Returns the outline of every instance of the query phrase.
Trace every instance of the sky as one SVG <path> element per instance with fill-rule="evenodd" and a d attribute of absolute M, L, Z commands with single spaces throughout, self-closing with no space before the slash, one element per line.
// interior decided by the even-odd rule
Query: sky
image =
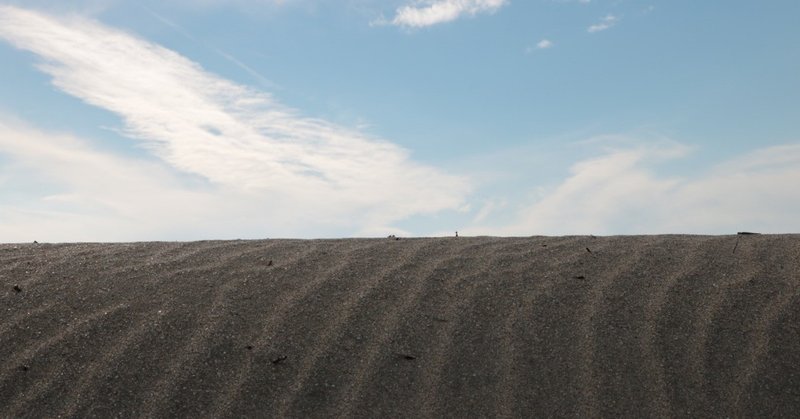
<path fill-rule="evenodd" d="M 0 242 L 45 242 L 352 237 L 484 235 L 511 236 L 587 234 L 730 234 L 742 231 L 800 233 L 800 2 L 793 0 L 259 0 L 0 0 Z"/>

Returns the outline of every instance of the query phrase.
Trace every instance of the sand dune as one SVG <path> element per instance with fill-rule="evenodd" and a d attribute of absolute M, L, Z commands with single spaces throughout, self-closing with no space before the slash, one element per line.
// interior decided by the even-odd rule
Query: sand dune
<path fill-rule="evenodd" d="M 0 417 L 218 416 L 223 417 L 569 417 L 729 416 L 791 417 L 800 412 L 800 235 L 738 235 L 730 236 L 668 236 L 299 240 L 108 244 L 0 244 Z"/>

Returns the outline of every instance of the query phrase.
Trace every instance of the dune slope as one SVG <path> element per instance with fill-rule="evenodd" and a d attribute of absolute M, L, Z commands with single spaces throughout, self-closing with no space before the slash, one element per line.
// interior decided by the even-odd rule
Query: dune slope
<path fill-rule="evenodd" d="M 224 241 L 180 243 L 89 244 L 0 244 L 0 417 L 106 417 L 111 416 L 330 417 L 731 416 L 790 417 L 800 411 L 800 235 L 737 235 L 733 236 L 680 236 L 376 239 Z"/>

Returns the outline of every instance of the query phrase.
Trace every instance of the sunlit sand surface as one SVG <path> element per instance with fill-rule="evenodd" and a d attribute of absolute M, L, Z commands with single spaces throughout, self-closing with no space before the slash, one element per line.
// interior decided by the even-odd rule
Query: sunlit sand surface
<path fill-rule="evenodd" d="M 682 236 L 377 239 L 228 241 L 179 243 L 89 244 L 0 244 L 0 417 L 142 417 L 531 417 L 572 416 L 790 417 L 800 412 L 800 235 L 734 235 L 730 236 Z"/>

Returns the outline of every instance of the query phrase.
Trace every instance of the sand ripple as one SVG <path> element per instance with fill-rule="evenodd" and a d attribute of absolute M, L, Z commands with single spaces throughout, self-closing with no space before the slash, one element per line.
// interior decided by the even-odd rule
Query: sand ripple
<path fill-rule="evenodd" d="M 800 407 L 800 235 L 752 235 L 744 236 L 683 236 L 479 238 L 223 241 L 175 243 L 0 245 L 0 417 L 549 417 L 681 416 L 792 417 Z"/>

